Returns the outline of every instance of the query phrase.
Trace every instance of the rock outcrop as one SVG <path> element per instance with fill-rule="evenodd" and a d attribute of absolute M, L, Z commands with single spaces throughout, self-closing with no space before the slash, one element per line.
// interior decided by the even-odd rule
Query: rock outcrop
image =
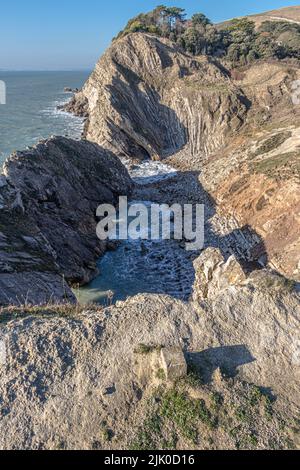
<path fill-rule="evenodd" d="M 216 429 L 216 447 L 221 448 L 234 448 L 234 442 L 223 429 L 235 429 L 234 421 L 240 408 L 247 414 L 255 410 L 252 432 L 262 418 L 263 408 L 267 409 L 268 419 L 263 428 L 257 431 L 257 448 L 270 448 L 268 439 L 277 434 L 276 410 L 286 414 L 290 423 L 296 414 L 299 404 L 299 297 L 283 285 L 272 283 L 267 273 L 253 273 L 244 285 L 230 285 L 220 291 L 211 292 L 210 301 L 186 303 L 161 295 L 140 295 L 108 308 L 94 308 L 84 311 L 67 306 L 65 310 L 53 308 L 2 312 L 2 322 L 0 326 L 0 340 L 6 348 L 5 360 L 0 367 L 0 449 L 54 449 L 129 448 L 139 421 L 139 409 L 145 420 L 145 408 L 159 385 L 168 390 L 164 374 L 158 369 L 153 369 L 151 353 L 164 347 L 183 351 L 194 374 L 188 376 L 188 383 L 193 385 L 198 374 L 202 385 L 191 392 L 205 398 L 207 408 L 217 392 L 225 399 L 225 387 L 233 400 L 229 412 L 231 421 Z M 233 377 L 238 373 L 242 380 L 256 385 L 255 394 L 242 405 L 233 381 L 222 383 L 222 375 Z M 265 390 L 276 399 L 274 412 L 269 401 L 256 410 L 256 400 L 263 396 L 261 390 Z M 102 424 L 111 431 L 111 437 L 103 439 Z M 176 413 L 176 406 L 169 402 L 169 414 Z M 179 441 L 176 448 L 186 448 L 191 442 L 185 444 Z M 206 448 L 201 439 L 197 448 Z M 177 432 L 178 428 L 175 423 L 172 429 Z M 225 418 L 220 414 L 221 424 Z M 14 320 L 12 315 L 21 317 Z"/>
<path fill-rule="evenodd" d="M 127 171 L 117 158 L 110 152 L 93 143 L 73 141 L 62 137 L 57 137 L 39 144 L 35 148 L 14 154 L 5 162 L 0 182 L 0 305 L 29 303 L 36 304 L 75 300 L 68 285 L 83 284 L 92 279 L 97 273 L 96 260 L 106 249 L 106 243 L 99 240 L 96 235 L 96 208 L 103 203 L 116 204 L 118 196 L 129 194 L 133 185 Z"/>
<path fill-rule="evenodd" d="M 245 282 L 247 277 L 238 261 L 236 259 L 234 255 L 230 256 L 226 262 L 225 261 L 219 249 L 213 248 L 207 248 L 194 262 L 195 276 L 195 280 L 193 297 L 195 301 L 200 301 L 206 299 L 210 299 L 215 297 L 217 292 L 220 292 L 230 286 L 237 286 Z"/>
<path fill-rule="evenodd" d="M 187 155 L 178 154 L 168 159 L 169 163 L 183 170 L 196 170 L 201 171 L 199 182 L 215 201 L 217 212 L 228 220 L 233 220 L 237 227 L 247 226 L 252 228 L 260 238 L 262 242 L 260 250 L 252 254 L 263 261 L 267 259 L 270 266 L 286 276 L 300 282 L 300 276 L 300 236 L 299 206 L 300 196 L 300 155 L 299 151 L 300 137 L 300 107 L 293 99 L 293 82 L 300 79 L 300 72 L 296 65 L 274 62 L 267 62 L 253 65 L 239 71 L 239 76 L 233 81 L 243 90 L 251 104 L 245 124 L 235 136 L 231 137 L 229 143 L 219 150 L 212 153 L 205 159 L 200 157 L 192 159 Z"/>
<path fill-rule="evenodd" d="M 58 109 L 64 110 L 71 113 L 75 114 L 77 116 L 84 118 L 88 118 L 89 114 L 88 105 L 88 101 L 81 91 L 78 91 L 74 97 L 66 104 L 62 105 L 59 106 Z"/>
<path fill-rule="evenodd" d="M 75 95 L 67 109 L 81 116 L 87 116 L 85 134 L 88 139 L 114 151 L 120 156 L 128 156 L 135 159 L 164 159 L 179 169 L 201 171 L 200 182 L 215 199 L 218 212 L 235 222 L 237 228 L 251 227 L 262 240 L 261 249 L 252 256 L 264 262 L 268 261 L 272 267 L 287 276 L 299 281 L 299 221 L 297 215 L 299 211 L 299 131 L 300 107 L 293 102 L 293 83 L 300 78 L 298 65 L 277 61 L 254 64 L 240 70 L 229 71 L 217 62 L 203 56 L 196 58 L 182 52 L 174 43 L 148 34 L 136 33 L 115 41 L 99 61 L 93 73 L 81 91 Z M 286 143 L 281 137 L 286 134 Z"/>
<path fill-rule="evenodd" d="M 150 158 L 159 159 L 169 156 L 185 148 L 190 155 L 207 154 L 223 145 L 227 135 L 241 127 L 249 104 L 241 90 L 233 85 L 229 78 L 228 72 L 219 65 L 204 57 L 199 60 L 183 53 L 173 42 L 145 34 L 133 34 L 115 42 L 101 58 L 91 76 L 81 91 L 66 109 L 82 116 L 86 113 L 86 99 L 88 103 L 88 120 L 86 131 L 86 138 L 123 155 L 138 159 Z"/>

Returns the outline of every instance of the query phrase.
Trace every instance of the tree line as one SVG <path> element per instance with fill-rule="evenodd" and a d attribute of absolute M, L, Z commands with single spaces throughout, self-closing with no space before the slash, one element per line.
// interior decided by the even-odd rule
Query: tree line
<path fill-rule="evenodd" d="M 300 25 L 283 21 L 266 21 L 257 29 L 255 23 L 247 18 L 234 19 L 220 26 L 213 25 L 209 18 L 202 13 L 196 13 L 188 19 L 184 9 L 160 5 L 152 11 L 140 14 L 129 21 L 124 30 L 120 32 L 117 38 L 123 37 L 128 34 L 139 32 L 144 32 L 170 39 L 186 51 L 194 55 L 204 54 L 227 59 L 235 66 L 240 65 L 245 65 L 259 59 L 273 58 L 277 59 L 292 58 L 300 59 Z"/>

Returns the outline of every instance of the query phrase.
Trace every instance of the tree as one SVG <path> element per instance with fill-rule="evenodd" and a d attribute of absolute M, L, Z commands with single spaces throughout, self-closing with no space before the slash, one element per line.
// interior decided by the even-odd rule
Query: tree
<path fill-rule="evenodd" d="M 210 55 L 215 55 L 218 57 L 224 56 L 230 43 L 228 35 L 225 31 L 219 31 L 213 26 L 209 24 L 206 28 L 204 36 L 206 40 L 206 53 Z"/>
<path fill-rule="evenodd" d="M 170 7 L 172 8 L 167 8 L 165 12 L 165 16 L 168 23 L 169 29 L 171 31 L 175 29 L 177 24 L 182 24 L 186 15 L 184 9 L 175 7 Z"/>
<path fill-rule="evenodd" d="M 247 55 L 247 62 L 249 63 L 254 62 L 257 58 L 258 60 L 258 56 L 256 52 L 254 51 L 256 50 L 251 49 Z"/>
<path fill-rule="evenodd" d="M 183 40 L 185 49 L 189 52 L 195 55 L 204 54 L 206 54 L 210 46 L 210 45 L 207 39 L 198 29 L 194 27 L 191 27 L 186 29 L 183 35 Z"/>
<path fill-rule="evenodd" d="M 160 26 L 163 20 L 165 12 L 166 12 L 167 8 L 165 5 L 160 5 L 154 9 L 152 13 L 150 13 L 156 26 Z"/>
<path fill-rule="evenodd" d="M 227 55 L 229 60 L 236 64 L 239 62 L 240 58 L 240 46 L 237 44 L 231 44 L 228 49 Z"/>
<path fill-rule="evenodd" d="M 255 23 L 247 18 L 237 18 L 233 19 L 228 27 L 229 31 L 235 32 L 234 31 L 247 33 L 248 34 L 253 34 L 255 30 Z"/>
<path fill-rule="evenodd" d="M 189 53 L 193 54 L 197 54 L 197 46 L 199 39 L 199 34 L 197 30 L 195 28 L 191 27 L 186 30 L 182 37 L 183 41 L 184 49 L 188 51 Z"/>
<path fill-rule="evenodd" d="M 202 13 L 197 13 L 193 15 L 191 19 L 193 26 L 200 25 L 206 26 L 212 24 L 210 20 Z"/>
<path fill-rule="evenodd" d="M 148 13 L 139 15 L 129 21 L 123 31 L 119 33 L 118 38 L 123 37 L 127 34 L 139 32 L 145 32 L 168 38 L 181 46 L 185 50 L 194 55 L 204 54 L 219 57 L 225 57 L 235 65 L 241 65 L 250 63 L 260 58 L 272 57 L 280 60 L 286 57 L 300 59 L 300 26 L 283 21 L 266 21 L 257 30 L 254 22 L 246 18 L 237 18 L 232 20 L 222 29 L 214 27 L 208 18 L 202 13 L 195 13 L 189 21 L 186 20 L 185 9 L 160 5 Z"/>
<path fill-rule="evenodd" d="M 145 31 L 145 27 L 143 23 L 139 21 L 135 21 L 130 25 L 129 30 L 129 32 L 132 33 L 138 32 Z"/>
<path fill-rule="evenodd" d="M 183 8 L 171 7 L 166 9 L 166 12 L 171 22 L 176 22 L 174 21 L 178 20 L 183 22 L 185 17 L 186 16 L 185 11 Z"/>

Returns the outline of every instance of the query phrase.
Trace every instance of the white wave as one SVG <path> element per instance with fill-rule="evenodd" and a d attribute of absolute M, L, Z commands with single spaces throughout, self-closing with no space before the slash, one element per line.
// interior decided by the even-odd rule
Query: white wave
<path fill-rule="evenodd" d="M 135 165 L 133 165 L 129 159 L 121 158 L 122 163 L 126 166 L 132 178 L 136 184 L 148 184 L 171 178 L 176 176 L 177 172 L 174 168 L 161 162 L 147 160 Z"/>
<path fill-rule="evenodd" d="M 65 135 L 67 135 L 72 138 L 78 140 L 76 139 L 81 139 L 82 134 L 84 126 L 84 118 L 78 117 L 59 108 L 59 106 L 62 106 L 68 103 L 69 99 L 70 98 L 66 98 L 62 100 L 56 100 L 52 102 L 50 106 L 46 108 L 41 111 L 41 115 L 49 117 L 57 121 L 61 121 L 63 125 Z"/>

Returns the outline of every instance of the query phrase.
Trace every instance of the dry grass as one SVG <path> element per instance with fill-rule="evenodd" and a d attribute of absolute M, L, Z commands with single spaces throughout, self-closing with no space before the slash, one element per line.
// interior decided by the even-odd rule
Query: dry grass
<path fill-rule="evenodd" d="M 16 307 L 17 306 L 0 307 L 0 323 L 8 322 L 9 321 L 22 319 L 28 317 L 54 317 L 75 318 L 85 311 L 98 311 L 103 309 L 101 306 L 93 304 L 87 305 L 73 304 L 50 304 L 42 306 L 33 306 L 27 305 Z"/>

